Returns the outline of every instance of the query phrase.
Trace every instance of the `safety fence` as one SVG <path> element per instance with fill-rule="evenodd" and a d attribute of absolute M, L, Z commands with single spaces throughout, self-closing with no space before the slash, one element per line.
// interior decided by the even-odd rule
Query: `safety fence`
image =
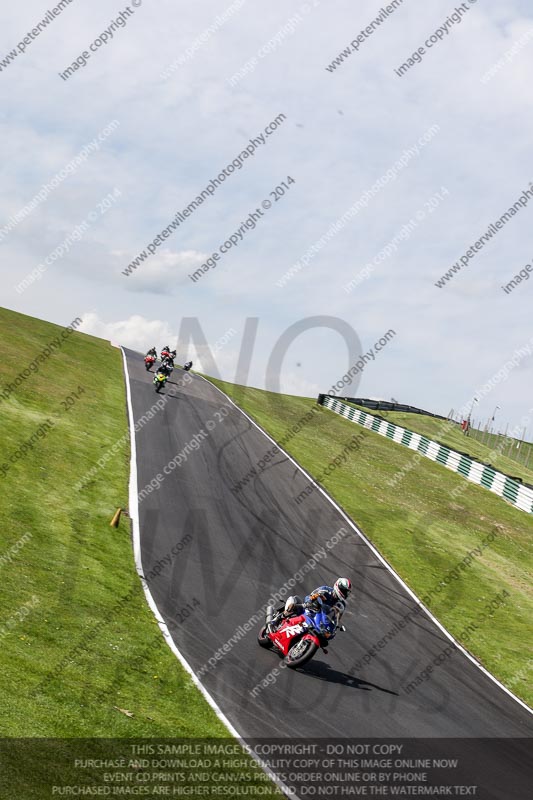
<path fill-rule="evenodd" d="M 381 410 L 393 412 L 397 412 L 410 413 L 428 416 L 438 419 L 445 420 L 449 418 L 414 406 L 381 400 L 375 400 L 367 398 L 360 398 L 342 397 L 338 399 L 374 410 Z"/>
<path fill-rule="evenodd" d="M 468 480 L 489 490 L 519 509 L 533 514 L 533 489 L 523 485 L 520 481 L 497 471 L 493 467 L 477 462 L 468 456 L 457 452 L 426 437 L 346 404 L 329 395 L 319 395 L 320 404 L 347 419 L 404 446 L 461 475 Z"/>

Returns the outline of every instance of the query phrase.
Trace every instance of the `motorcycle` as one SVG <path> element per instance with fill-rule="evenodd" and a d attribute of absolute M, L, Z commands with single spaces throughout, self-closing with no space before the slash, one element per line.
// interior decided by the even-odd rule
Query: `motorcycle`
<path fill-rule="evenodd" d="M 191 361 L 187 361 L 183 367 L 183 368 L 185 371 L 189 371 L 193 365 L 193 362 Z"/>
<path fill-rule="evenodd" d="M 150 371 L 152 366 L 155 362 L 156 358 L 152 355 L 147 355 L 144 360 L 146 371 Z"/>
<path fill-rule="evenodd" d="M 153 379 L 153 383 L 155 386 L 155 390 L 158 394 L 167 382 L 168 376 L 160 372 L 158 372 Z"/>
<path fill-rule="evenodd" d="M 161 352 L 161 356 L 160 357 L 162 361 L 165 358 L 170 356 L 171 354 L 171 352 L 167 349 L 163 349 Z"/>
<path fill-rule="evenodd" d="M 289 618 L 282 617 L 280 610 L 274 615 L 274 607 L 267 607 L 265 624 L 261 629 L 258 635 L 258 644 L 265 648 L 274 649 L 284 657 L 285 666 L 293 669 L 301 666 L 310 660 L 320 648 L 327 654 L 327 646 L 334 637 L 337 630 L 337 618 L 332 608 L 325 606 L 316 611 L 305 607 L 303 613 Z M 344 626 L 339 626 L 339 630 L 345 630 Z"/>

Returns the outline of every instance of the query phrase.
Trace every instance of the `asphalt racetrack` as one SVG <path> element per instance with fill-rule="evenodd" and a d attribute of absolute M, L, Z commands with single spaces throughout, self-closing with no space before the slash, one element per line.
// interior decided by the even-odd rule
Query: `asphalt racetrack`
<path fill-rule="evenodd" d="M 273 449 L 273 443 L 209 382 L 176 368 L 161 396 L 168 398 L 163 408 L 136 435 L 142 567 L 157 607 L 169 626 L 176 645 L 227 718 L 245 739 L 260 737 L 294 737 L 408 739 L 473 739 L 500 737 L 514 741 L 499 749 L 491 798 L 515 797 L 496 784 L 525 769 L 524 742 L 533 732 L 533 715 L 451 644 L 444 632 L 424 612 L 413 616 L 408 624 L 400 625 L 418 604 L 327 497 L 315 490 L 299 505 L 294 500 L 310 481 L 282 452 L 276 455 L 238 492 L 230 490 Z M 261 623 L 250 622 L 273 594 L 306 566 L 310 571 L 288 592 L 303 595 L 322 583 L 331 583 L 339 576 L 350 576 L 354 587 L 343 621 L 348 632 L 338 633 L 326 656 L 321 651 L 301 670 L 280 669 L 279 656 L 258 646 L 256 636 Z M 157 400 L 150 373 L 146 373 L 142 355 L 126 350 L 134 417 L 137 421 Z M 404 688 L 447 650 L 439 665 L 411 692 Z M 397 633 L 372 658 L 364 655 L 397 624 Z"/>

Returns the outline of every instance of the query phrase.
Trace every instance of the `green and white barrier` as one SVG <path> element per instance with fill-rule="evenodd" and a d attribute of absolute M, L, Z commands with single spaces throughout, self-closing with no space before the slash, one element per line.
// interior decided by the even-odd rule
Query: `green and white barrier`
<path fill-rule="evenodd" d="M 504 498 L 516 507 L 529 513 L 533 513 L 533 489 L 524 486 L 518 481 L 490 467 L 475 461 L 469 457 L 446 447 L 421 435 L 367 413 L 336 399 L 329 395 L 321 395 L 322 405 L 347 419 L 410 449 L 460 474 L 468 480 L 487 489 Z"/>

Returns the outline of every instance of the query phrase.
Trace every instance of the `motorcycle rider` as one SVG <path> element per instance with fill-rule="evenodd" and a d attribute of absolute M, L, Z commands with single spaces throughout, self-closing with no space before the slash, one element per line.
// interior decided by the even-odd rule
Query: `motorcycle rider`
<path fill-rule="evenodd" d="M 191 368 L 193 364 L 193 362 L 191 361 L 187 361 L 184 365 L 184 369 L 188 372 Z"/>
<path fill-rule="evenodd" d="M 169 356 L 165 356 L 162 360 L 162 365 L 164 365 L 168 370 L 168 375 L 172 372 L 174 368 L 174 364 L 173 359 Z"/>
<path fill-rule="evenodd" d="M 157 372 L 169 377 L 172 371 L 171 367 L 170 366 L 165 359 L 160 365 L 157 371 Z"/>
<path fill-rule="evenodd" d="M 146 356 L 152 356 L 155 358 L 157 358 L 157 351 L 155 347 L 152 347 L 146 354 Z"/>
<path fill-rule="evenodd" d="M 350 579 L 346 578 L 338 578 L 332 587 L 327 585 L 318 586 L 315 590 L 305 597 L 304 602 L 297 596 L 292 596 L 287 599 L 283 612 L 283 616 L 288 617 L 302 614 L 305 609 L 316 611 L 320 610 L 323 605 L 332 608 L 336 616 L 337 627 L 346 608 L 346 601 L 351 591 L 352 587 Z"/>

